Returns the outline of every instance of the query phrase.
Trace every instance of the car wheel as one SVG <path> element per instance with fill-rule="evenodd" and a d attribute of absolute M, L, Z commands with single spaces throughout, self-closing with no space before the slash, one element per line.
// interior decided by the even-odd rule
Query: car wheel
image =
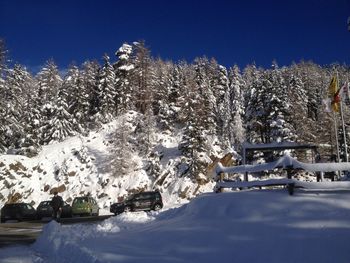
<path fill-rule="evenodd" d="M 131 212 L 131 207 L 130 206 L 126 206 L 124 209 L 124 212 Z"/>
<path fill-rule="evenodd" d="M 155 204 L 154 206 L 154 210 L 157 211 L 161 209 L 163 207 L 159 204 Z"/>

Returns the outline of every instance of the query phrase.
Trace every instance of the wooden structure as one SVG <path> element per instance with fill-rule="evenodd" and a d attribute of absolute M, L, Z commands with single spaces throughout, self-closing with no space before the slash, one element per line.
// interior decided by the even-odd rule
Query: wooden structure
<path fill-rule="evenodd" d="M 317 154 L 317 147 L 316 145 L 306 144 L 301 144 L 293 142 L 281 142 L 281 143 L 259 144 L 257 144 L 243 143 L 242 148 L 242 164 L 245 165 L 247 164 L 247 157 L 248 153 L 256 151 L 266 152 L 267 151 L 274 151 L 295 150 L 311 150 L 313 163 L 315 161 Z M 246 172 L 243 180 L 248 181 L 248 176 Z"/>

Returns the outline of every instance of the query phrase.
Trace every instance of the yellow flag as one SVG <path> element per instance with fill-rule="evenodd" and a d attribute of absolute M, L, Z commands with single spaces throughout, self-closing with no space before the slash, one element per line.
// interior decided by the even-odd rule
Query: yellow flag
<path fill-rule="evenodd" d="M 333 77 L 330 84 L 329 89 L 329 96 L 331 100 L 331 105 L 334 112 L 338 112 L 339 110 L 339 101 L 340 103 L 339 97 L 339 93 L 337 85 L 337 80 L 336 76 L 333 76 Z"/>

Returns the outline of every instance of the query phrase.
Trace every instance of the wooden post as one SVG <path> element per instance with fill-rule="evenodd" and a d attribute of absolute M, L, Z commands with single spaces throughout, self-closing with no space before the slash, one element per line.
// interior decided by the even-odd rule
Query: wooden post
<path fill-rule="evenodd" d="M 287 185 L 289 195 L 293 195 L 294 193 L 295 183 L 291 183 Z"/>
<path fill-rule="evenodd" d="M 291 165 L 290 165 L 285 168 L 287 172 L 287 177 L 288 179 L 292 179 L 293 172 L 292 174 L 293 170 L 293 166 Z"/>

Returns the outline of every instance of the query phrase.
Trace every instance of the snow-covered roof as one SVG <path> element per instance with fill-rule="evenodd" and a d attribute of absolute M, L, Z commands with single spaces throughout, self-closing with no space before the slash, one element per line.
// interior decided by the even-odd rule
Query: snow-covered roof
<path fill-rule="evenodd" d="M 269 170 L 273 170 L 277 168 L 285 168 L 290 167 L 296 169 L 300 169 L 313 172 L 324 172 L 341 171 L 345 171 L 350 170 L 350 162 L 334 163 L 304 163 L 297 160 L 288 155 L 285 155 L 276 161 L 268 163 L 252 165 L 245 165 L 229 167 L 224 167 L 219 163 L 216 169 L 217 174 L 221 172 L 228 173 L 237 173 L 241 174 L 259 172 Z"/>

